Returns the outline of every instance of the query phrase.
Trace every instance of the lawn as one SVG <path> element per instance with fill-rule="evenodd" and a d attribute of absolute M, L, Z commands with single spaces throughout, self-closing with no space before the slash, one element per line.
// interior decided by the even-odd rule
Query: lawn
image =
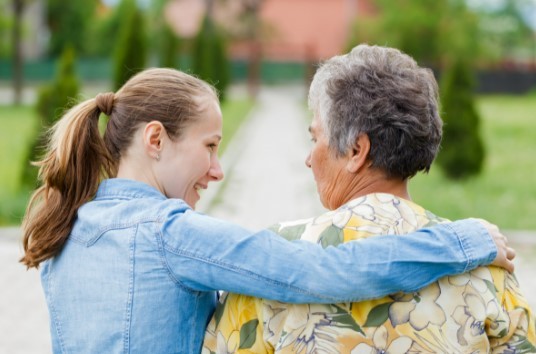
<path fill-rule="evenodd" d="M 410 184 L 411 197 L 418 203 L 439 215 L 454 219 L 469 217 L 478 217 L 490 220 L 504 229 L 536 230 L 536 185 L 535 181 L 536 171 L 536 94 L 522 96 L 483 96 L 479 98 L 477 106 L 482 118 L 482 135 L 484 139 L 487 153 L 483 174 L 462 182 L 452 182 L 443 177 L 438 166 L 433 166 L 429 175 L 418 175 Z"/>
<path fill-rule="evenodd" d="M 26 162 L 27 151 L 38 125 L 38 119 L 33 108 L 29 106 L 14 107 L 8 106 L 0 106 L 0 123 L 2 128 L 0 132 L 0 225 L 11 225 L 20 223 L 28 199 L 31 191 L 27 189 L 21 188 L 20 182 Z M 224 117 L 223 140 L 220 147 L 220 155 L 224 151 L 233 134 L 244 119 L 253 105 L 252 101 L 247 99 L 227 100 L 222 106 L 222 112 Z"/>
<path fill-rule="evenodd" d="M 22 216 L 29 195 L 29 191 L 22 191 L 20 187 L 20 181 L 25 167 L 24 165 L 30 143 L 37 129 L 37 117 L 31 107 L 24 106 L 18 107 L 0 106 L 0 125 L 2 128 L 0 131 L 0 224 L 7 224 L 16 223 Z"/>
<path fill-rule="evenodd" d="M 219 150 L 221 155 L 225 150 L 229 142 L 231 141 L 234 134 L 238 129 L 240 125 L 244 120 L 254 104 L 253 100 L 245 99 L 240 100 L 229 100 L 225 101 L 222 105 L 223 123 L 223 139 L 220 144 Z"/>

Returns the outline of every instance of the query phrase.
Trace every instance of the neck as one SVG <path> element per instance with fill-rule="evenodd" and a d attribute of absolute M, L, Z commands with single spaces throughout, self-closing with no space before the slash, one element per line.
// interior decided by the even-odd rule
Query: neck
<path fill-rule="evenodd" d="M 341 205 L 346 203 L 351 200 L 373 193 L 384 193 L 391 194 L 403 199 L 411 200 L 408 189 L 408 180 L 402 180 L 393 178 L 389 179 L 382 173 L 378 171 L 368 170 L 365 176 L 361 178 L 355 178 L 349 186 L 350 189 L 346 195 L 346 199 Z"/>
<path fill-rule="evenodd" d="M 118 168 L 116 178 L 123 178 L 143 182 L 156 188 L 163 192 L 158 183 L 155 175 L 153 170 L 151 166 L 152 160 L 141 161 L 129 155 L 128 155 L 121 158 Z"/>

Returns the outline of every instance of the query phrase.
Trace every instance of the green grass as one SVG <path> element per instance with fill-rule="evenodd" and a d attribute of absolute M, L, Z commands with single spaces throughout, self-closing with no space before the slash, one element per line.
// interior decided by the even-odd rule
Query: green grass
<path fill-rule="evenodd" d="M 234 134 L 247 116 L 254 104 L 252 100 L 248 99 L 232 100 L 231 102 L 230 100 L 225 101 L 222 105 L 223 125 L 223 139 L 221 143 L 219 148 L 220 156 L 225 150 L 232 138 Z"/>
<path fill-rule="evenodd" d="M 25 167 L 27 152 L 36 131 L 38 119 L 33 108 L 29 106 L 14 107 L 10 106 L 0 106 L 0 152 L 0 225 L 15 225 L 20 223 L 31 191 L 21 186 L 21 178 Z M 252 100 L 242 99 L 240 100 L 226 101 L 222 106 L 222 113 L 224 117 L 223 138 L 220 148 L 220 154 L 222 154 L 234 133 L 246 117 L 253 104 Z"/>
<path fill-rule="evenodd" d="M 452 219 L 471 217 L 480 217 L 495 223 L 504 229 L 517 229 L 536 230 L 536 156 L 536 94 L 522 96 L 484 96 L 479 98 L 477 107 L 481 115 L 481 131 L 486 147 L 486 159 L 483 172 L 477 177 L 461 182 L 454 182 L 444 178 L 438 165 L 433 167 L 429 175 L 418 175 L 410 183 L 410 189 L 413 200 L 437 214 Z"/>
<path fill-rule="evenodd" d="M 21 190 L 20 182 L 25 167 L 27 152 L 36 130 L 38 121 L 36 116 L 32 107 L 24 106 L 13 107 L 11 106 L 0 106 L 0 125 L 2 128 L 0 131 L 0 224 L 18 223 L 23 214 L 29 193 L 28 191 Z"/>

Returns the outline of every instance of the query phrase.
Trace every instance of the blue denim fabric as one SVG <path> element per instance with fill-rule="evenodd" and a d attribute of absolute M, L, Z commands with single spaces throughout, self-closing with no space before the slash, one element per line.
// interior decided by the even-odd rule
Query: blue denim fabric
<path fill-rule="evenodd" d="M 54 353 L 196 353 L 200 351 L 205 327 L 215 307 L 216 290 L 224 290 L 288 302 L 348 302 L 377 297 L 400 290 L 413 291 L 447 274 L 459 273 L 492 261 L 496 254 L 495 246 L 484 228 L 474 220 L 451 223 L 428 229 L 401 237 L 381 236 L 324 249 L 319 245 L 303 241 L 289 242 L 268 231 L 253 233 L 238 226 L 194 212 L 181 200 L 167 199 L 155 189 L 143 183 L 121 179 L 110 179 L 102 183 L 95 199 L 81 207 L 72 231 L 61 253 L 43 264 L 41 276 L 49 310 Z"/>

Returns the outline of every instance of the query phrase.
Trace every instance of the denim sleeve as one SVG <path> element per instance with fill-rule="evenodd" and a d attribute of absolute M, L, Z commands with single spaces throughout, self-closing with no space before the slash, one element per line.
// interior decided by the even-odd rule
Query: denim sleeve
<path fill-rule="evenodd" d="M 290 242 L 268 230 L 253 233 L 236 225 L 190 211 L 167 218 L 161 229 L 163 254 L 170 273 L 179 284 L 195 291 L 222 290 L 291 303 L 327 303 L 350 302 L 379 297 L 399 291 L 414 291 L 444 276 L 464 272 L 481 265 L 488 264 L 495 258 L 496 248 L 485 228 L 475 220 L 466 220 L 434 226 L 401 236 L 381 236 L 349 242 L 336 247 L 323 248 L 317 244 L 300 240 Z"/>

